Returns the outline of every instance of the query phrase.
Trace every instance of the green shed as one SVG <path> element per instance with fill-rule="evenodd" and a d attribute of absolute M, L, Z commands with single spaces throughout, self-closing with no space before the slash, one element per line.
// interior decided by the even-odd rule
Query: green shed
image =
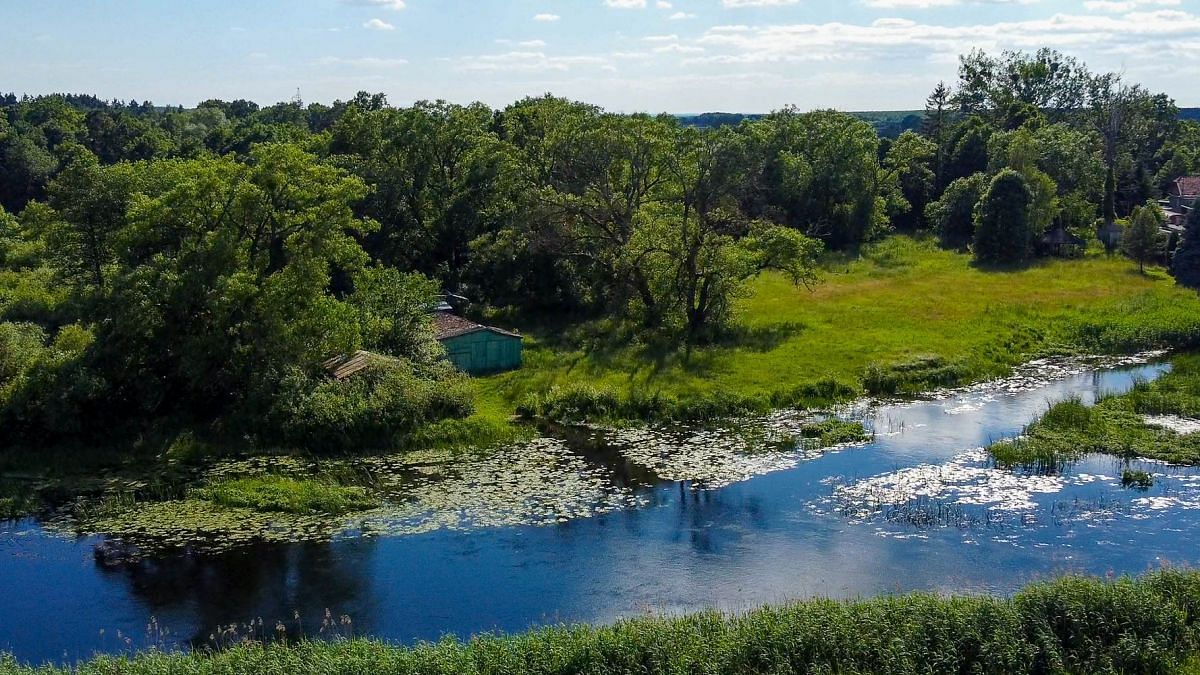
<path fill-rule="evenodd" d="M 434 316 L 436 337 L 446 350 L 449 360 L 462 371 L 472 375 L 492 373 L 519 368 L 522 364 L 523 354 L 523 338 L 520 334 L 493 327 L 481 325 L 446 311 L 437 311 Z"/>

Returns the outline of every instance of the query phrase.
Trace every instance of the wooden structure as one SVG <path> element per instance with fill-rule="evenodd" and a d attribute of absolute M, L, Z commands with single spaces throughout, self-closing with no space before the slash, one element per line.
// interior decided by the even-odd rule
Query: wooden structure
<path fill-rule="evenodd" d="M 1044 250 L 1048 251 L 1055 255 L 1060 255 L 1065 251 L 1073 247 L 1086 247 L 1087 242 L 1081 238 L 1074 235 L 1069 232 L 1062 226 L 1058 226 L 1045 235 L 1040 241 L 1040 244 Z"/>
<path fill-rule="evenodd" d="M 384 364 L 395 361 L 390 357 L 362 350 L 358 350 L 355 354 L 342 355 L 326 360 L 322 365 L 331 378 L 341 381 L 348 379 L 376 364 Z"/>
<path fill-rule="evenodd" d="M 475 323 L 443 309 L 434 313 L 435 337 L 444 347 L 451 362 L 461 370 L 469 374 L 485 374 L 520 368 L 523 358 L 523 337 L 517 333 Z"/>

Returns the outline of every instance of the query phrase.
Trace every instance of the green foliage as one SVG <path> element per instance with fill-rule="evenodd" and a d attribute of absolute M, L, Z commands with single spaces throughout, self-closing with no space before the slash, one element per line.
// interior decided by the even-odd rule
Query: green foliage
<path fill-rule="evenodd" d="M 486 635 L 463 642 L 451 639 L 404 648 L 359 639 L 288 643 L 286 631 L 268 644 L 250 641 L 223 650 L 180 653 L 153 651 L 130 657 L 99 656 L 68 671 L 82 675 L 162 673 L 364 672 L 472 675 L 562 674 L 617 675 L 631 674 L 888 673 L 897 675 L 978 673 L 985 674 L 1118 673 L 1164 675 L 1177 671 L 1197 650 L 1200 578 L 1195 572 L 1166 570 L 1135 579 L 1101 580 L 1076 576 L 1032 585 L 1008 599 L 985 597 L 948 597 L 920 594 L 844 602 L 815 599 L 728 616 L 713 611 L 686 616 L 625 619 L 607 627 L 556 626 L 514 636 Z M 0 673 L 57 675 L 68 670 L 28 668 L 10 659 L 0 661 Z"/>
<path fill-rule="evenodd" d="M 1162 256 L 1167 239 L 1161 229 L 1165 222 L 1161 208 L 1155 203 L 1148 203 L 1135 209 L 1131 218 L 1131 224 L 1122 237 L 1122 251 L 1138 263 L 1140 271 L 1145 273 L 1145 263 Z"/>
<path fill-rule="evenodd" d="M 1200 464 L 1200 438 L 1195 435 L 1181 435 L 1169 429 L 1147 426 L 1143 415 L 1195 416 L 1200 413 L 1200 362 L 1194 355 L 1175 359 L 1176 368 L 1153 383 L 1140 383 L 1127 394 L 1106 398 L 1094 407 L 1087 407 L 1077 399 L 1057 403 L 1041 418 L 1028 427 L 1021 438 L 992 445 L 988 450 L 1001 466 L 1043 471 L 1059 471 L 1078 459 L 1090 453 L 1108 454 L 1130 459 L 1145 457 L 1181 464 Z M 1146 481 L 1135 472 L 1127 471 L 1130 486 L 1143 486 Z"/>
<path fill-rule="evenodd" d="M 1152 475 L 1146 471 L 1125 469 L 1122 472 L 1121 482 L 1123 486 L 1127 488 L 1145 491 L 1150 489 L 1154 484 L 1154 479 Z"/>
<path fill-rule="evenodd" d="M 248 508 L 261 512 L 278 512 L 296 514 L 315 514 L 340 515 L 351 512 L 365 510 L 377 505 L 377 501 L 361 487 L 349 487 L 314 479 L 298 479 L 280 476 L 266 475 L 225 480 L 194 491 L 193 496 L 222 506 L 236 508 Z"/>
<path fill-rule="evenodd" d="M 972 248 L 977 261 L 990 264 L 1011 264 L 1024 262 L 1032 252 L 1035 233 L 1030 217 L 1030 211 L 1033 197 L 1026 179 L 1014 170 L 1004 170 L 993 178 L 980 204 L 976 230 Z"/>
<path fill-rule="evenodd" d="M 862 379 L 863 387 L 867 393 L 874 395 L 914 394 L 934 388 L 942 388 L 963 384 L 971 379 L 971 372 L 965 364 L 948 362 L 942 357 L 935 355 L 917 356 L 902 362 L 885 365 L 874 363 L 868 365 Z"/>
<path fill-rule="evenodd" d="M 930 228 L 937 232 L 943 246 L 954 248 L 965 249 L 974 238 L 976 221 L 975 210 L 988 186 L 989 179 L 986 173 L 977 173 L 968 177 L 956 179 L 945 190 L 940 198 L 927 206 L 925 216 L 926 221 Z"/>
<path fill-rule="evenodd" d="M 857 394 L 856 388 L 828 379 L 760 395 L 743 395 L 717 390 L 707 395 L 680 398 L 658 391 L 651 392 L 635 391 L 624 394 L 611 389 L 582 384 L 556 387 L 541 395 L 529 395 L 517 407 L 518 414 L 528 418 L 540 418 L 563 423 L 645 421 L 714 422 L 749 414 L 760 414 L 782 408 L 818 407 L 851 399 Z M 841 437 L 847 430 L 831 422 L 828 426 L 814 427 L 818 436 Z"/>
<path fill-rule="evenodd" d="M 430 363 L 443 353 L 432 338 L 432 327 L 429 318 L 438 288 L 436 283 L 419 274 L 404 274 L 395 268 L 374 266 L 361 269 L 354 278 L 354 292 L 346 299 L 358 312 L 362 335 L 362 343 L 365 348 L 423 363 Z"/>
<path fill-rule="evenodd" d="M 268 414 L 268 434 L 281 443 L 329 451 L 375 448 L 385 449 L 403 444 L 404 436 L 442 419 L 467 417 L 473 412 L 472 393 L 468 380 L 443 362 L 421 367 L 405 360 L 378 357 L 368 369 L 346 380 L 314 379 L 297 370 L 285 378 Z"/>
<path fill-rule="evenodd" d="M 1172 272 L 1178 284 L 1191 288 L 1200 289 L 1200 199 L 1192 207 L 1186 224 L 1186 228 L 1179 245 L 1172 258 Z"/>

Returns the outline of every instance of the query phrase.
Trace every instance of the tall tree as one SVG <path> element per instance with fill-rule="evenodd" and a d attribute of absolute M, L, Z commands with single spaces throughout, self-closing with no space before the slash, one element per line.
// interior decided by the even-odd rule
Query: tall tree
<path fill-rule="evenodd" d="M 1020 173 L 1006 168 L 993 178 L 980 205 L 973 247 L 975 258 L 981 262 L 992 264 L 1009 264 L 1023 262 L 1031 254 L 1034 241 L 1034 231 L 1030 219 L 1030 207 L 1033 197 L 1025 178 Z"/>
<path fill-rule="evenodd" d="M 1139 271 L 1144 274 L 1146 262 L 1154 260 L 1162 255 L 1165 245 L 1165 236 L 1161 229 L 1165 221 L 1161 208 L 1154 201 L 1134 209 L 1131 222 L 1122 239 L 1122 248 L 1125 253 L 1139 264 Z"/>

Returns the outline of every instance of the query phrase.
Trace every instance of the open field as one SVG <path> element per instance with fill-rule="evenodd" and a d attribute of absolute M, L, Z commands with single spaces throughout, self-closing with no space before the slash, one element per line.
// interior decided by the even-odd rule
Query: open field
<path fill-rule="evenodd" d="M 1123 351 L 1161 346 L 1188 347 L 1200 344 L 1200 295 L 1178 287 L 1164 274 L 1141 275 L 1129 260 L 1096 254 L 1077 260 L 1047 260 L 1015 272 L 976 269 L 968 256 L 938 249 L 932 242 L 897 236 L 867 248 L 857 260 L 827 261 L 822 283 L 813 290 L 792 287 L 781 275 L 760 276 L 740 304 L 741 334 L 727 344 L 700 349 L 689 355 L 680 350 L 628 343 L 613 345 L 595 339 L 585 348 L 579 331 L 531 331 L 524 369 L 480 380 L 480 415 L 495 419 L 531 394 L 540 395 L 556 387 L 589 386 L 627 396 L 657 393 L 683 400 L 715 396 L 767 397 L 824 380 L 878 393 L 906 393 L 999 375 L 1020 361 L 1045 353 L 1080 351 Z"/>

